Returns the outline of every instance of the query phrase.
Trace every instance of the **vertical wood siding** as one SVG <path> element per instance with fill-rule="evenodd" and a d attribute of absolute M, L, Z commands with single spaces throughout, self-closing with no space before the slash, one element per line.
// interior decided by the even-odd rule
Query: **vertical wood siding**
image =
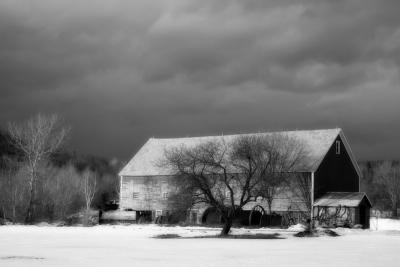
<path fill-rule="evenodd" d="M 359 178 L 356 170 L 353 165 L 349 155 L 346 150 L 340 137 L 338 136 L 326 155 L 315 174 L 314 187 L 315 188 L 314 195 L 314 199 L 317 199 L 327 192 L 359 192 Z M 336 141 L 340 141 L 340 154 L 336 154 Z"/>
<path fill-rule="evenodd" d="M 123 176 L 122 181 L 120 199 L 120 209 L 130 209 L 139 211 L 152 210 L 166 210 L 168 207 L 168 200 L 164 198 L 164 193 L 169 193 L 174 192 L 175 188 L 171 185 L 170 180 L 174 177 L 168 176 L 137 176 L 131 177 L 127 176 Z"/>

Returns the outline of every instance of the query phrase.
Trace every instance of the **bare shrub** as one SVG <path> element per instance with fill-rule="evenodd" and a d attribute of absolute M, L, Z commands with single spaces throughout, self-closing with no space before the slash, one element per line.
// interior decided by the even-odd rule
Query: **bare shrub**
<path fill-rule="evenodd" d="M 83 195 L 85 206 L 85 215 L 84 224 L 87 225 L 88 223 L 88 219 L 92 203 L 96 193 L 97 189 L 97 174 L 92 171 L 88 169 L 83 172 L 80 187 L 81 187 L 81 191 Z"/>

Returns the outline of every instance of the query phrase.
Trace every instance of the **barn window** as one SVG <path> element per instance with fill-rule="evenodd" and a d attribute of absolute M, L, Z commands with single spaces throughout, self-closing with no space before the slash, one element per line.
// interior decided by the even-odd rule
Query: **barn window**
<path fill-rule="evenodd" d="M 340 151 L 341 143 L 338 139 L 336 142 L 336 154 L 339 155 L 340 155 Z"/>
<path fill-rule="evenodd" d="M 168 199 L 169 193 L 168 192 L 164 192 L 162 196 L 163 196 L 163 199 Z"/>
<path fill-rule="evenodd" d="M 133 199 L 138 199 L 139 195 L 139 192 L 133 192 L 132 195 Z"/>

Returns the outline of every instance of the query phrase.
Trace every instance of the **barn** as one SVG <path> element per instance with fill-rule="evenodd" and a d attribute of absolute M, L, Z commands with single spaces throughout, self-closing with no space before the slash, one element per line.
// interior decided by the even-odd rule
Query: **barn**
<path fill-rule="evenodd" d="M 309 169 L 304 170 L 310 179 L 311 193 L 311 203 L 314 218 L 321 224 L 331 226 L 351 226 L 360 224 L 365 228 L 369 228 L 369 212 L 371 204 L 366 195 L 360 191 L 360 181 L 361 173 L 346 137 L 340 128 L 332 129 L 284 131 L 279 133 L 300 141 L 305 145 L 309 153 Z M 120 179 L 120 210 L 135 212 L 137 220 L 158 220 L 172 211 L 168 196 L 176 190 L 171 184 L 174 174 L 167 168 L 159 164 L 163 159 L 165 150 L 181 146 L 191 146 L 215 140 L 222 140 L 228 143 L 240 135 L 224 135 L 222 136 L 188 137 L 182 138 L 150 138 L 119 173 Z M 266 222 L 270 224 L 286 224 L 299 221 L 307 203 L 296 197 L 288 190 L 282 190 L 272 203 L 271 213 L 267 208 L 267 203 L 262 199 L 255 199 L 243 208 L 244 224 L 265 225 Z M 187 211 L 186 219 L 193 223 L 205 223 L 218 222 L 220 219 L 213 209 L 205 205 L 198 204 Z M 257 133 L 253 135 L 267 135 L 272 133 Z"/>

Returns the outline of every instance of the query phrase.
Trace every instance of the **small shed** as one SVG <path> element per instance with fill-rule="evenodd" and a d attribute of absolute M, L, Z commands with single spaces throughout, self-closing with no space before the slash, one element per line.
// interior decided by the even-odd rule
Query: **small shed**
<path fill-rule="evenodd" d="M 361 225 L 364 229 L 370 227 L 369 221 L 370 219 L 370 210 L 372 206 L 368 198 L 364 192 L 328 192 L 314 202 L 314 217 L 320 224 L 330 226 L 346 226 L 351 227 L 355 225 Z"/>

